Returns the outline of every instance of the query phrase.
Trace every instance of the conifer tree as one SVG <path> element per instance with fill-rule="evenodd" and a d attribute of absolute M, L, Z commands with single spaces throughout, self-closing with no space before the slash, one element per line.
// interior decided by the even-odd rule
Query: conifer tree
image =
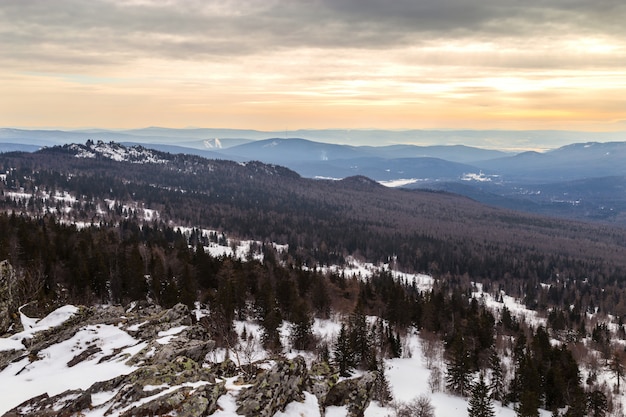
<path fill-rule="evenodd" d="M 499 401 L 504 405 L 506 395 L 505 394 L 504 379 L 504 375 L 502 367 L 500 358 L 496 350 L 492 348 L 490 355 L 489 361 L 491 370 L 491 380 L 489 386 L 491 393 L 493 399 Z"/>
<path fill-rule="evenodd" d="M 340 376 L 345 377 L 349 377 L 355 365 L 354 355 L 352 351 L 347 329 L 345 323 L 342 323 L 338 337 L 334 347 L 334 362 L 338 367 Z"/>
<path fill-rule="evenodd" d="M 522 392 L 520 396 L 520 400 L 517 409 L 517 417 L 538 417 L 539 415 L 538 409 L 540 405 L 540 399 L 538 394 L 534 391 L 530 389 L 527 389 Z"/>
<path fill-rule="evenodd" d="M 393 400 L 392 393 L 387 379 L 385 373 L 384 365 L 384 361 L 380 360 L 382 361 L 377 361 L 376 368 L 376 378 L 373 389 L 373 399 L 379 402 L 381 406 L 385 406 Z"/>
<path fill-rule="evenodd" d="M 351 351 L 354 357 L 354 365 L 367 369 L 371 368 L 372 360 L 372 342 L 369 338 L 367 323 L 360 304 L 357 304 L 355 310 L 349 319 L 348 334 Z"/>
<path fill-rule="evenodd" d="M 489 388 L 484 380 L 483 374 L 481 373 L 478 381 L 471 387 L 471 396 L 468 405 L 468 417 L 494 417 L 495 413 L 493 409 L 493 405 L 491 401 L 491 397 L 489 392 Z"/>
<path fill-rule="evenodd" d="M 269 300 L 268 308 L 261 320 L 261 324 L 263 328 L 262 339 L 263 347 L 273 352 L 280 352 L 282 348 L 282 344 L 280 340 L 280 335 L 278 329 L 282 323 L 282 318 L 280 311 L 273 298 Z"/>
<path fill-rule="evenodd" d="M 588 394 L 588 398 L 587 402 L 588 410 L 590 417 L 605 417 L 608 410 L 608 403 L 607 399 L 605 395 L 601 390 L 595 390 Z"/>
<path fill-rule="evenodd" d="M 313 341 L 313 335 L 312 330 L 313 320 L 306 302 L 300 301 L 296 306 L 294 311 L 292 313 L 292 318 L 291 339 L 294 349 L 303 350 L 309 349 Z"/>
<path fill-rule="evenodd" d="M 609 368 L 617 382 L 617 391 L 620 392 L 620 382 L 624 377 L 625 373 L 625 369 L 620 356 L 618 352 L 614 352 L 614 353 L 609 363 Z"/>
<path fill-rule="evenodd" d="M 567 412 L 565 413 L 565 417 L 585 417 L 587 414 L 587 397 L 584 392 L 582 388 L 577 387 L 570 402 Z"/>
<path fill-rule="evenodd" d="M 466 395 L 470 386 L 470 358 L 464 342 L 462 336 L 457 335 L 452 343 L 450 360 L 448 364 L 446 378 L 446 387 L 452 392 L 462 396 Z"/>

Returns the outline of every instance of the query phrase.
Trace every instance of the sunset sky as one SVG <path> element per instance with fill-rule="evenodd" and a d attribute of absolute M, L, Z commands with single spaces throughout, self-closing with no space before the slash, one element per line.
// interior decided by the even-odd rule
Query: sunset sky
<path fill-rule="evenodd" d="M 553 129 L 595 131 L 626 130 L 626 3 L 622 0 L 313 0 L 307 1 L 251 0 L 221 1 L 175 0 L 0 0 L 0 127 L 130 128 L 149 126 L 182 127 L 190 126 L 271 130 L 307 128 L 456 129 Z"/>

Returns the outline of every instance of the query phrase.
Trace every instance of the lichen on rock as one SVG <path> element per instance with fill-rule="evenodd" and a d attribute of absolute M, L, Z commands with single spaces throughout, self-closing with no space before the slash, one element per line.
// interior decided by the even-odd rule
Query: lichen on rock
<path fill-rule="evenodd" d="M 308 372 L 305 360 L 299 356 L 292 360 L 282 360 L 277 362 L 272 369 L 258 375 L 251 386 L 241 391 L 237 400 L 238 406 L 237 413 L 250 417 L 271 417 L 278 411 L 284 411 L 286 405 L 293 401 L 302 401 L 304 397 L 303 392 L 306 388 L 308 383 Z"/>

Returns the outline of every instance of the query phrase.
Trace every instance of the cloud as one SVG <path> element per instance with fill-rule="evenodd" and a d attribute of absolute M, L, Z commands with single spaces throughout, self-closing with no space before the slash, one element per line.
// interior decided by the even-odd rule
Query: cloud
<path fill-rule="evenodd" d="M 441 126 L 453 122 L 508 127 L 539 120 L 549 127 L 550 117 L 564 124 L 564 114 L 585 120 L 585 106 L 608 111 L 605 116 L 593 114 L 594 120 L 624 120 L 626 80 L 626 5 L 622 0 L 537 0 L 530 2 L 515 0 L 252 0 L 0 0 L 0 79 L 18 79 L 14 82 L 0 84 L 0 95 L 12 98 L 0 114 L 11 125 L 15 117 L 28 121 L 39 106 L 55 106 L 56 113 L 38 110 L 49 117 L 62 118 L 64 110 L 73 109 L 96 125 L 100 114 L 111 125 L 116 117 L 143 120 L 137 124 L 155 124 L 149 119 L 161 109 L 172 125 L 204 124 L 209 113 L 222 125 L 244 113 L 250 122 L 281 127 L 286 117 L 302 121 L 300 126 L 382 124 L 386 127 Z M 47 119 L 44 124 L 62 124 Z"/>
<path fill-rule="evenodd" d="M 114 63 L 137 56 L 183 59 L 218 59 L 292 48 L 353 49 L 403 48 L 407 46 L 426 46 L 430 43 L 469 41 L 511 44 L 514 48 L 531 38 L 538 46 L 552 44 L 553 40 L 592 36 L 619 41 L 623 47 L 625 4 L 621 1 L 598 0 L 594 2 L 566 0 L 523 2 L 515 0 L 484 0 L 471 2 L 466 0 L 334 0 L 254 1 L 140 0 L 130 1 L 96 0 L 87 2 L 80 0 L 3 0 L 0 5 L 0 41 L 4 46 L 1 53 L 15 61 L 23 60 L 25 54 L 48 63 L 51 55 L 56 54 L 99 65 L 106 59 Z"/>

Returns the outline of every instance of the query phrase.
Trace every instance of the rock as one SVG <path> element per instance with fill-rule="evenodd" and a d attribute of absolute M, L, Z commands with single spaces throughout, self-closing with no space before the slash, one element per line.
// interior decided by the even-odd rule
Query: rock
<path fill-rule="evenodd" d="M 218 377 L 223 378 L 230 378 L 238 375 L 239 371 L 237 365 L 229 358 L 228 358 L 222 362 L 211 367 L 212 372 Z"/>
<path fill-rule="evenodd" d="M 185 356 L 197 362 L 202 362 L 207 354 L 215 348 L 215 343 L 212 341 L 203 342 L 205 341 L 190 340 L 185 338 L 175 342 L 165 345 L 153 355 L 153 363 L 162 363 L 167 362 L 179 356 Z"/>
<path fill-rule="evenodd" d="M 376 380 L 376 373 L 370 372 L 358 378 L 342 380 L 332 387 L 326 396 L 324 403 L 324 407 L 333 406 L 348 406 L 348 417 L 363 417 L 365 410 L 371 401 L 374 384 Z"/>
<path fill-rule="evenodd" d="M 169 328 L 181 325 L 186 325 L 188 326 L 192 324 L 191 315 L 189 309 L 186 304 L 179 303 L 170 309 L 165 311 L 165 313 L 159 318 L 159 322 L 162 323 L 175 324 Z"/>
<path fill-rule="evenodd" d="M 218 409 L 217 402 L 220 396 L 226 393 L 225 384 L 208 383 L 196 388 L 186 386 L 178 388 L 171 392 L 159 396 L 167 387 L 145 391 L 140 384 L 134 384 L 121 395 L 107 402 L 109 407 L 104 415 L 118 415 L 126 417 L 135 416 L 154 416 L 175 414 L 180 417 L 198 417 L 211 415 Z M 115 378 L 114 380 L 102 382 L 95 384 L 87 391 L 77 390 L 67 391 L 56 396 L 50 397 L 46 394 L 35 397 L 23 403 L 6 413 L 3 417 L 16 417 L 37 415 L 43 417 L 67 417 L 81 415 L 96 408 L 92 405 L 91 394 L 106 391 L 111 385 L 116 387 L 125 382 L 123 378 Z M 156 397 L 139 405 L 127 408 L 140 399 L 155 396 Z M 128 409 L 122 413 L 122 409 Z"/>
<path fill-rule="evenodd" d="M 192 316 L 187 306 L 183 304 L 178 304 L 168 310 L 163 310 L 151 308 L 134 309 L 128 314 L 139 317 L 144 321 L 132 320 L 135 324 L 144 323 L 137 329 L 126 331 L 132 336 L 144 340 L 152 340 L 158 338 L 158 334 L 169 330 L 175 327 L 186 326 L 191 326 L 192 322 Z M 200 330 L 194 329 L 194 334 L 201 335 Z M 203 339 L 209 338 L 207 336 L 202 336 Z M 206 335 L 206 329 L 203 333 Z"/>
<path fill-rule="evenodd" d="M 174 336 L 167 344 L 162 344 L 158 341 L 158 337 L 149 341 L 147 346 L 127 362 L 129 365 L 148 364 L 159 364 L 168 362 L 180 356 L 189 358 L 196 362 L 204 362 L 205 358 L 215 347 L 215 342 L 208 339 L 206 331 L 198 332 L 196 325 L 191 327 Z M 198 335 L 204 340 L 198 340 L 188 335 Z"/>
<path fill-rule="evenodd" d="M 174 414 L 179 417 L 194 417 L 207 416 L 212 414 L 218 409 L 217 402 L 220 396 L 227 393 L 223 383 L 218 384 L 208 384 L 198 388 L 184 387 L 178 389 L 170 393 L 165 394 L 143 404 L 136 406 L 121 414 L 122 417 L 131 417 L 154 416 Z"/>
<path fill-rule="evenodd" d="M 91 405 L 91 396 L 81 390 L 70 390 L 50 398 L 46 393 L 26 401 L 13 409 L 5 413 L 3 417 L 32 416 L 34 415 L 44 417 L 69 417 L 78 414 L 83 410 L 88 410 Z"/>
<path fill-rule="evenodd" d="M 9 412 L 7 416 L 37 415 L 44 416 L 76 416 L 96 409 L 103 415 L 149 415 L 172 414 L 180 416 L 205 416 L 213 413 L 218 408 L 217 401 L 226 391 L 224 382 L 217 383 L 213 372 L 202 365 L 207 354 L 214 349 L 215 344 L 204 327 L 192 324 L 192 318 L 187 306 L 180 304 L 169 310 L 163 310 L 157 306 L 146 304 L 136 304 L 132 310 L 114 306 L 103 307 L 79 307 L 78 312 L 59 326 L 35 333 L 32 338 L 23 340 L 26 350 L 0 352 L 0 369 L 26 357 L 36 360 L 40 351 L 69 339 L 86 326 L 101 324 L 111 324 L 146 342 L 146 348 L 131 357 L 127 357 L 127 364 L 138 368 L 129 374 L 95 383 L 87 389 L 71 391 L 51 397 L 44 395 L 30 399 Z M 96 343 L 75 355 L 66 365 L 71 367 L 103 353 Z M 98 365 L 105 366 L 107 361 L 120 361 L 121 348 L 107 356 L 99 358 Z M 101 404 L 93 405 L 90 398 L 106 392 L 109 400 Z M 165 341 L 159 333 L 175 328 L 178 332 L 170 332 Z M 226 373 L 237 372 L 236 366 L 234 372 L 229 366 Z"/>
<path fill-rule="evenodd" d="M 86 350 L 75 356 L 70 360 L 67 364 L 68 367 L 72 367 L 86 360 L 93 355 L 102 351 L 100 347 L 93 345 L 89 347 Z"/>
<path fill-rule="evenodd" d="M 309 376 L 308 391 L 317 397 L 319 404 L 324 404 L 327 395 L 329 391 L 338 381 L 338 373 L 326 362 L 316 362 L 310 367 Z"/>
<path fill-rule="evenodd" d="M 271 370 L 262 373 L 256 377 L 252 386 L 241 391 L 237 399 L 238 406 L 237 413 L 250 417 L 271 417 L 278 411 L 284 411 L 286 405 L 293 401 L 302 401 L 304 397 L 303 393 L 308 381 L 308 373 L 306 363 L 302 357 L 297 357 L 293 360 L 285 360 L 277 362 Z"/>
<path fill-rule="evenodd" d="M 127 376 L 111 380 L 109 384 L 101 383 L 92 387 L 100 392 L 119 389 L 118 393 L 107 404 L 109 408 L 105 414 L 115 415 L 124 409 L 140 400 L 157 395 L 170 387 L 174 387 L 187 383 L 198 383 L 205 382 L 206 384 L 196 388 L 185 386 L 178 388 L 171 392 L 159 396 L 138 406 L 133 407 L 122 413 L 121 416 L 152 416 L 173 413 L 178 416 L 205 416 L 213 413 L 217 408 L 217 401 L 226 391 L 224 382 L 216 384 L 214 376 L 207 370 L 188 358 L 180 357 L 170 363 L 143 367 Z M 152 387 L 148 391 L 145 387 Z"/>

